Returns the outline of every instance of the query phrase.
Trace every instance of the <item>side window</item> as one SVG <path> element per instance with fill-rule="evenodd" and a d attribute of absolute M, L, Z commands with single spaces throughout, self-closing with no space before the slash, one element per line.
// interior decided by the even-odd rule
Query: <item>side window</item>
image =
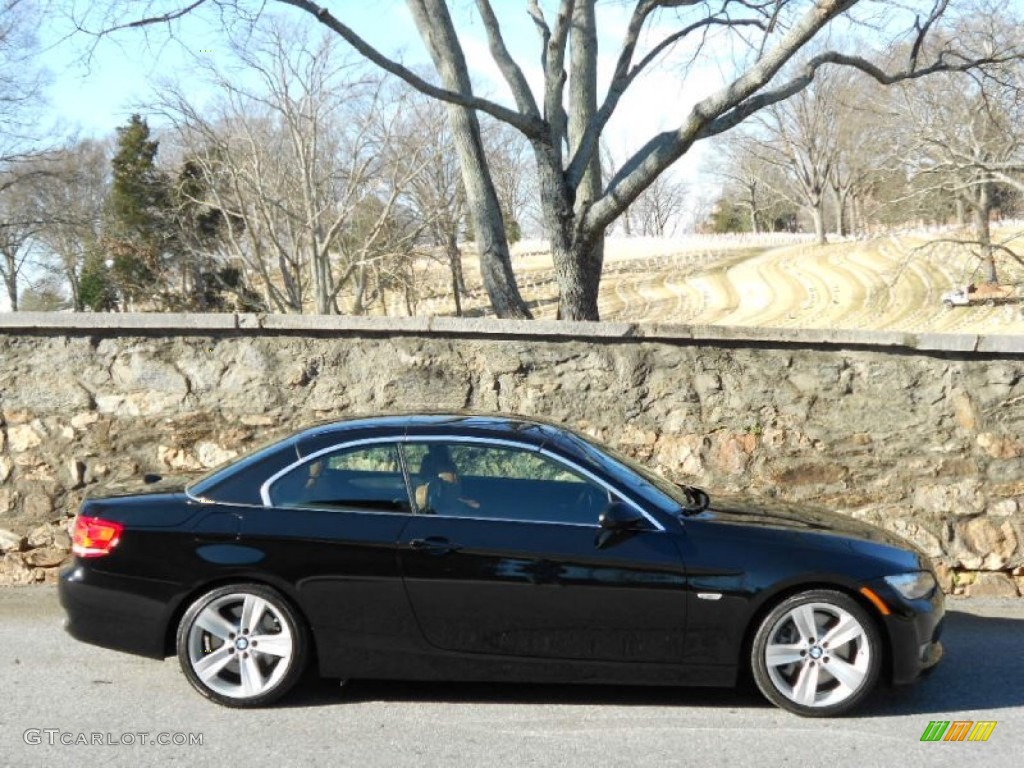
<path fill-rule="evenodd" d="M 406 487 L 396 445 L 388 444 L 338 449 L 301 464 L 274 482 L 268 490 L 272 506 L 326 509 L 340 509 L 394 512 L 410 512 L 410 507 Z"/>
<path fill-rule="evenodd" d="M 420 513 L 462 517 L 596 525 L 601 512 L 608 504 L 609 496 L 606 490 L 563 465 L 532 450 L 507 447 L 453 442 L 408 443 L 404 448 L 412 482 L 417 509 Z"/>

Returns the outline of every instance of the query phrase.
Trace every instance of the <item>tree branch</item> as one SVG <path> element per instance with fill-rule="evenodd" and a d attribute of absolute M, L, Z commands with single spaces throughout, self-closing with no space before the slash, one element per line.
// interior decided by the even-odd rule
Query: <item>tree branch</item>
<path fill-rule="evenodd" d="M 106 28 L 99 32 L 90 32 L 80 25 L 76 24 L 77 30 L 97 37 L 128 29 L 144 27 L 170 23 L 184 17 L 206 3 L 208 0 L 196 0 L 190 4 L 175 11 L 170 11 L 161 15 L 134 20 L 126 23 Z"/>
<path fill-rule="evenodd" d="M 398 77 L 417 90 L 427 95 L 440 100 L 484 112 L 515 127 L 528 137 L 535 137 L 543 131 L 544 125 L 541 120 L 522 114 L 494 102 L 474 96 L 469 96 L 435 86 L 417 75 L 409 69 L 381 53 L 353 30 L 331 14 L 327 8 L 318 6 L 308 0 L 279 0 L 283 4 L 290 5 L 315 16 L 320 23 L 340 36 L 360 54 L 389 73 Z"/>
<path fill-rule="evenodd" d="M 910 69 L 915 70 L 920 50 L 930 29 L 938 19 L 945 11 L 948 5 L 948 0 L 937 0 L 937 1 L 931 12 L 922 26 L 919 19 L 915 19 L 915 28 L 917 31 L 917 35 L 912 47 L 910 55 Z"/>
<path fill-rule="evenodd" d="M 542 43 L 542 68 L 546 73 L 547 69 L 547 50 L 551 35 L 551 31 L 548 25 L 542 9 L 540 7 L 537 0 L 529 0 L 528 5 L 528 12 L 537 27 Z"/>
<path fill-rule="evenodd" d="M 567 79 L 565 68 L 566 50 L 575 0 L 561 0 L 561 2 L 554 29 L 549 35 L 545 49 L 545 116 L 548 122 L 550 143 L 561 164 L 563 149 L 567 143 L 567 118 L 564 105 L 564 89 Z M 532 5 L 536 5 L 536 0 L 531 0 Z"/>
<path fill-rule="evenodd" d="M 781 39 L 773 50 L 759 59 L 753 67 L 730 84 L 695 105 L 685 123 L 678 130 L 665 132 L 654 137 L 627 162 L 610 182 L 605 196 L 594 204 L 587 214 L 586 229 L 598 230 L 608 226 L 657 176 L 682 155 L 700 138 L 707 125 L 746 100 L 769 82 L 790 59 L 827 24 L 856 4 L 857 0 L 817 0 Z"/>
<path fill-rule="evenodd" d="M 1019 58 L 1019 54 L 968 59 L 957 56 L 961 60 L 955 63 L 945 61 L 947 52 L 943 52 L 932 65 L 919 69 L 908 68 L 899 72 L 887 73 L 876 65 L 859 56 L 852 56 L 833 51 L 829 51 L 814 57 L 804 66 L 802 74 L 779 87 L 750 99 L 718 118 L 708 123 L 705 129 L 700 132 L 700 139 L 721 133 L 735 126 L 757 111 L 791 97 L 807 88 L 813 81 L 818 69 L 825 64 L 852 67 L 866 74 L 882 85 L 890 85 L 943 72 L 966 72 L 990 65 L 1005 63 Z"/>
<path fill-rule="evenodd" d="M 521 69 L 511 56 L 505 44 L 501 31 L 499 22 L 493 10 L 490 0 L 477 0 L 477 6 L 486 30 L 492 55 L 510 88 L 515 99 L 520 112 L 529 117 L 539 120 L 540 116 L 537 104 Z"/>
<path fill-rule="evenodd" d="M 696 31 L 714 25 L 733 26 L 755 26 L 763 28 L 763 23 L 757 20 L 732 20 L 709 17 L 689 25 L 664 39 L 635 66 L 630 68 L 631 59 L 646 16 L 638 19 L 640 11 L 652 3 L 641 3 L 637 8 L 628 30 L 626 40 L 604 102 L 596 113 L 567 169 L 567 176 L 570 186 L 576 188 L 600 141 L 600 137 L 623 96 L 629 87 L 643 71 L 670 46 Z M 638 22 L 639 26 L 633 27 Z"/>

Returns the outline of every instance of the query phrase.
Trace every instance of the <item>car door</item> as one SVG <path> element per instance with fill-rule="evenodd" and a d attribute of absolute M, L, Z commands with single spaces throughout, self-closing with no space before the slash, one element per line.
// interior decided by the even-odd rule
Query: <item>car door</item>
<path fill-rule="evenodd" d="M 241 531 L 242 544 L 262 552 L 261 569 L 292 583 L 316 635 L 321 654 L 346 654 L 369 665 L 385 645 L 406 639 L 419 642 L 420 633 L 413 619 L 401 581 L 395 553 L 400 533 L 411 517 L 411 504 L 396 442 L 343 445 L 318 451 L 266 481 L 262 490 L 265 507 L 244 510 Z"/>
<path fill-rule="evenodd" d="M 403 445 L 418 512 L 400 534 L 399 557 L 406 590 L 423 635 L 432 646 L 449 651 L 560 659 L 678 663 L 682 657 L 685 625 L 685 579 L 680 557 L 671 537 L 652 519 L 640 530 L 613 533 L 598 526 L 598 516 L 610 501 L 610 490 L 591 475 L 526 446 L 451 440 L 420 440 Z"/>

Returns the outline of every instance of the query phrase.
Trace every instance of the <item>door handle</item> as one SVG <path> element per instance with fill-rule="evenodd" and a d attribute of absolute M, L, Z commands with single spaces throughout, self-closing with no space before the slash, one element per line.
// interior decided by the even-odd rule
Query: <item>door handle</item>
<path fill-rule="evenodd" d="M 418 551 L 423 551 L 432 554 L 440 555 L 453 553 L 460 550 L 459 546 L 451 543 L 448 539 L 441 537 L 430 537 L 423 539 L 412 539 L 409 544 L 411 549 Z"/>

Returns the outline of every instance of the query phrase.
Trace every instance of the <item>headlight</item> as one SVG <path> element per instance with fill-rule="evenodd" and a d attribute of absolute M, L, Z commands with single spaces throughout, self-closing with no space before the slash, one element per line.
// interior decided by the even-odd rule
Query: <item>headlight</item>
<path fill-rule="evenodd" d="M 887 576 L 885 581 L 906 599 L 919 599 L 930 595 L 937 586 L 936 580 L 931 573 L 923 571 Z"/>

